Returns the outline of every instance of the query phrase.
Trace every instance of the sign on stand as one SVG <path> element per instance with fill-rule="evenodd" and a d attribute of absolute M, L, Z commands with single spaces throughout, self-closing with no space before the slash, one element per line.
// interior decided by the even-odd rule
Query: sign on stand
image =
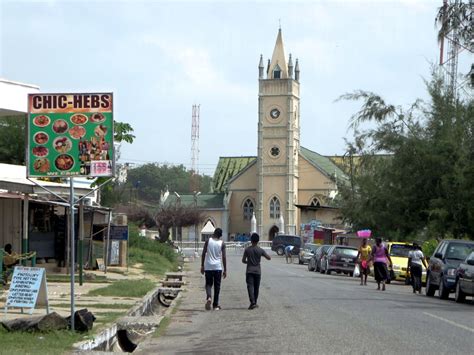
<path fill-rule="evenodd" d="M 49 307 L 47 295 L 47 286 L 45 268 L 15 266 L 8 297 L 5 306 L 5 313 L 7 312 L 9 307 L 16 307 L 23 308 L 30 308 L 30 314 L 32 314 L 34 309 L 38 306 L 45 306 L 47 314 L 49 314 Z"/>

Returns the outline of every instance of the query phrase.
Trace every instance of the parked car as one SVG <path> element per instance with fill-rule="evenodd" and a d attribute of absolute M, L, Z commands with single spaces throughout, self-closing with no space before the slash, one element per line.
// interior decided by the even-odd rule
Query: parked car
<path fill-rule="evenodd" d="M 439 291 L 439 297 L 443 299 L 447 299 L 450 293 L 455 291 L 456 281 L 456 270 L 460 263 L 465 260 L 470 253 L 474 250 L 474 241 L 460 240 L 442 240 L 435 250 L 433 256 L 430 258 L 427 273 L 427 278 L 425 291 L 427 296 L 433 296 L 437 288 Z"/>
<path fill-rule="evenodd" d="M 305 264 L 309 263 L 310 260 L 320 245 L 310 243 L 306 243 L 302 249 L 299 254 L 299 264 Z"/>
<path fill-rule="evenodd" d="M 386 245 L 393 264 L 393 269 L 395 276 L 395 280 L 400 281 L 404 281 L 406 285 L 410 283 L 410 274 L 408 268 L 408 254 L 413 248 L 413 244 L 405 242 L 388 242 Z M 422 266 L 422 283 L 426 283 L 426 270 L 424 266 Z"/>
<path fill-rule="evenodd" d="M 345 246 L 335 245 L 330 248 L 327 252 L 327 254 L 323 256 L 320 262 L 320 272 L 323 273 L 329 274 L 333 271 L 340 273 L 342 272 L 351 276 L 353 275 L 357 259 L 358 249 L 354 247 L 349 246 Z"/>
<path fill-rule="evenodd" d="M 461 262 L 456 271 L 455 302 L 464 302 L 467 295 L 468 296 L 474 296 L 474 252 L 473 250 L 463 262 Z"/>
<path fill-rule="evenodd" d="M 333 245 L 321 245 L 315 252 L 315 253 L 308 263 L 308 271 L 319 271 L 320 269 L 320 262 L 322 257 L 326 254 L 328 250 Z"/>
<path fill-rule="evenodd" d="M 301 237 L 294 235 L 286 235 L 282 234 L 280 235 L 276 235 L 273 240 L 272 243 L 271 250 L 276 252 L 280 256 L 284 255 L 284 249 L 289 245 L 293 245 L 294 247 L 292 251 L 293 256 L 294 255 L 299 255 L 300 249 L 302 244 L 302 240 Z"/>

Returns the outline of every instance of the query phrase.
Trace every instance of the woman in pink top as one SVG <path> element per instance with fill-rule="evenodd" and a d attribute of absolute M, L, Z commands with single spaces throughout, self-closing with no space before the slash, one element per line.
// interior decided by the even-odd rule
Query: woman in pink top
<path fill-rule="evenodd" d="M 382 245 L 382 240 L 379 236 L 376 240 L 376 245 L 372 249 L 372 257 L 374 261 L 374 273 L 376 282 L 378 286 L 377 290 L 380 290 L 380 285 L 382 282 L 382 291 L 385 291 L 385 284 L 389 276 L 387 266 L 387 261 L 392 268 L 392 262 L 387 249 L 383 243 Z"/>

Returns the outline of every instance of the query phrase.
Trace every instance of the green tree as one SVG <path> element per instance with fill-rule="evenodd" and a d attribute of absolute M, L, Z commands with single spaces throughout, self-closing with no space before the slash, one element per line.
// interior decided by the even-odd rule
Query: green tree
<path fill-rule="evenodd" d="M 435 77 L 427 85 L 431 99 L 429 103 L 416 102 L 407 109 L 388 104 L 379 96 L 373 93 L 360 91 L 340 97 L 349 100 L 359 100 L 363 102 L 361 109 L 353 115 L 351 125 L 354 130 L 354 142 L 348 144 L 348 157 L 356 155 L 361 157 L 356 169 L 350 171 L 352 185 L 342 186 L 339 201 L 344 219 L 357 228 L 370 228 L 387 237 L 402 239 L 424 234 L 428 237 L 451 236 L 457 237 L 474 236 L 474 188 L 472 183 L 474 175 L 474 100 L 456 101 L 443 89 L 443 82 Z M 376 127 L 360 131 L 360 123 L 372 122 Z"/>
<path fill-rule="evenodd" d="M 25 120 L 18 117 L 2 117 L 0 120 L 0 162 L 8 164 L 25 165 Z"/>

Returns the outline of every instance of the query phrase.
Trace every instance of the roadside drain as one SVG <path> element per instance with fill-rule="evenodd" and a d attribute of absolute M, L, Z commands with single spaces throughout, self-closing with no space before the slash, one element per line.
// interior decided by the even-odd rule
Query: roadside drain
<path fill-rule="evenodd" d="M 113 324 L 95 336 L 94 339 L 76 344 L 74 348 L 78 351 L 131 352 L 135 351 L 139 343 L 156 330 L 165 316 L 170 312 L 174 305 L 172 304 L 180 297 L 181 286 L 184 284 L 182 280 L 183 274 L 179 275 L 179 281 L 170 281 L 171 276 L 178 277 L 176 273 L 169 273 L 167 276 L 167 281 L 162 281 L 163 285 L 175 287 L 158 287 L 146 295 L 141 302 L 128 311 L 126 316 L 119 319 Z"/>

